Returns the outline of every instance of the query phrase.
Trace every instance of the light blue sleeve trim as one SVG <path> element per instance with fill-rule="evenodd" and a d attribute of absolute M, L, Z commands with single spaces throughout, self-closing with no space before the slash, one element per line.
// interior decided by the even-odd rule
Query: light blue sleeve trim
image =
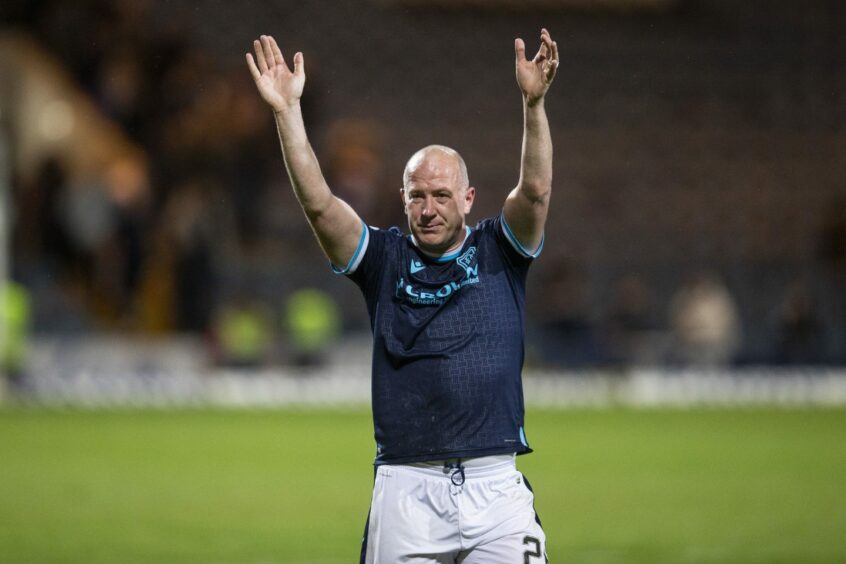
<path fill-rule="evenodd" d="M 503 230 L 503 232 L 512 246 L 518 253 L 527 258 L 536 258 L 540 255 L 544 245 L 545 238 L 543 232 L 540 244 L 538 246 L 533 252 L 525 248 L 519 241 L 513 233 L 508 225 L 503 212 L 500 217 Z"/>
<path fill-rule="evenodd" d="M 342 270 L 330 262 L 330 266 L 335 274 L 344 275 L 348 275 L 355 272 L 363 258 L 369 243 L 369 230 L 366 224 L 362 220 L 362 233 L 357 247 L 352 257 L 345 267 Z"/>

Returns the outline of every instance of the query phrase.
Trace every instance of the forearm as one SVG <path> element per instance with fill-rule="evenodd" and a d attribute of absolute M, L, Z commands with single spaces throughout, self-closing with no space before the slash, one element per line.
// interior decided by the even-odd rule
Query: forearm
<path fill-rule="evenodd" d="M 553 149 L 550 130 L 543 98 L 529 102 L 524 98 L 523 106 L 524 112 L 524 127 L 522 149 L 520 178 L 518 188 L 522 195 L 533 202 L 545 201 L 551 193 Z"/>
<path fill-rule="evenodd" d="M 283 110 L 275 109 L 274 114 L 285 163 L 294 192 L 325 254 L 334 265 L 343 268 L 355 253 L 362 231 L 362 223 L 355 211 L 347 204 L 333 195 L 324 178 L 318 161 L 308 140 L 299 103 Z"/>
<path fill-rule="evenodd" d="M 284 110 L 274 110 L 274 115 L 285 165 L 295 194 L 310 222 L 319 216 L 332 204 L 333 196 L 322 174 L 319 163 L 308 140 L 300 106 L 298 103 Z"/>
<path fill-rule="evenodd" d="M 541 29 L 541 48 L 532 60 L 526 58 L 524 41 L 518 37 L 515 41 L 516 65 L 516 79 L 523 96 L 524 123 L 520 175 L 518 183 L 506 199 L 503 210 L 503 217 L 510 232 L 520 244 L 520 251 L 527 256 L 536 256 L 542 246 L 544 228 L 549 208 L 552 178 L 552 161 L 553 153 L 550 129 L 544 106 L 545 95 L 554 77 L 558 64 L 557 46 L 546 29 Z"/>

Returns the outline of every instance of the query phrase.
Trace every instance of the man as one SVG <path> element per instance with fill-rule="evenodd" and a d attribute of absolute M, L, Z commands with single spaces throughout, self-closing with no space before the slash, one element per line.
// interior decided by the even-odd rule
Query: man
<path fill-rule="evenodd" d="M 521 473 L 516 470 L 514 455 L 531 452 L 523 427 L 522 369 L 525 278 L 531 261 L 540 253 L 551 190 L 553 149 L 543 100 L 558 66 L 558 47 L 544 28 L 538 53 L 528 61 L 523 40 L 515 39 L 517 81 L 523 95 L 524 129 L 520 180 L 506 200 L 501 214 L 471 228 L 464 223 L 476 197 L 463 160 L 454 150 L 434 144 L 415 153 L 405 168 L 401 193 L 411 235 L 405 237 L 396 227 L 386 231 L 365 225 L 353 209 L 330 192 L 307 138 L 299 105 L 306 77 L 303 54 L 295 53 L 291 72 L 273 38 L 265 35 L 254 42 L 255 58 L 247 53 L 247 63 L 261 96 L 273 108 L 286 166 L 297 197 L 322 248 L 336 272 L 350 277 L 364 293 L 374 335 L 372 401 L 377 453 L 374 492 L 362 549 L 362 562 L 465 563 L 545 562 L 545 536 L 533 508 L 533 495 Z"/>

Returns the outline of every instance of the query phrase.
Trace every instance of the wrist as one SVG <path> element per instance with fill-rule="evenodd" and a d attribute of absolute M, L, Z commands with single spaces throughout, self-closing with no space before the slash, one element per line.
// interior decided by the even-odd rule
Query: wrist
<path fill-rule="evenodd" d="M 530 97 L 524 94 L 523 98 L 524 106 L 527 108 L 544 108 L 544 96 Z"/>
<path fill-rule="evenodd" d="M 285 103 L 278 105 L 274 105 L 272 109 L 273 109 L 274 116 L 284 117 L 300 110 L 300 103 L 299 99 L 289 103 Z"/>

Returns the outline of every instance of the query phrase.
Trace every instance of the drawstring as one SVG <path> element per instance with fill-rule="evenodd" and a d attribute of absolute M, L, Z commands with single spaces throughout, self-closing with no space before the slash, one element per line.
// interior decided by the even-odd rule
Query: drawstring
<path fill-rule="evenodd" d="M 444 467 L 445 473 L 451 471 L 450 478 L 452 484 L 456 486 L 462 486 L 465 481 L 465 476 L 464 467 L 461 463 L 460 457 L 456 462 L 445 462 Z"/>

